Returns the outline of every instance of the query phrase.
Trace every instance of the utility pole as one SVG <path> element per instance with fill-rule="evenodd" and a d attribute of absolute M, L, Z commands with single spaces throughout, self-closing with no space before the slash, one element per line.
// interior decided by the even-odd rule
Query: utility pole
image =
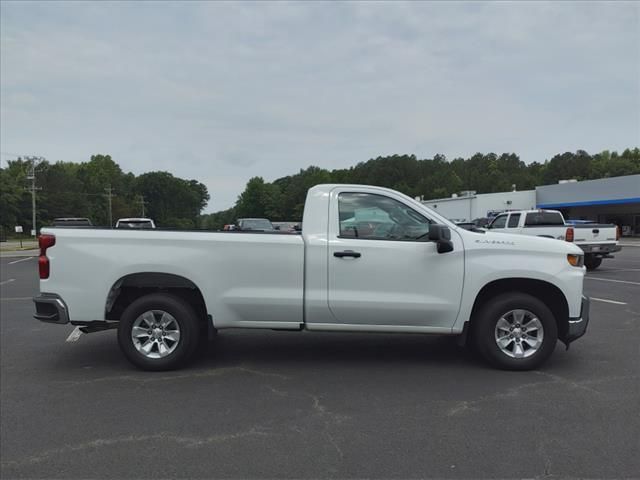
<path fill-rule="evenodd" d="M 28 156 L 23 157 L 29 162 L 30 162 L 29 169 L 27 173 L 27 179 L 31 181 L 31 186 L 26 189 L 31 192 L 32 200 L 32 236 L 37 237 L 36 212 L 36 191 L 41 189 L 40 187 L 36 187 L 36 166 L 46 159 L 42 158 L 44 157 Z"/>
<path fill-rule="evenodd" d="M 112 213 L 112 199 L 115 195 L 112 193 L 114 189 L 110 185 L 104 189 L 107 193 L 104 195 L 106 196 L 108 200 L 109 220 L 110 228 L 113 228 Z"/>
<path fill-rule="evenodd" d="M 139 195 L 138 203 L 141 205 L 142 212 L 142 216 L 144 219 L 145 215 L 145 206 L 148 202 L 145 201 L 143 195 Z"/>

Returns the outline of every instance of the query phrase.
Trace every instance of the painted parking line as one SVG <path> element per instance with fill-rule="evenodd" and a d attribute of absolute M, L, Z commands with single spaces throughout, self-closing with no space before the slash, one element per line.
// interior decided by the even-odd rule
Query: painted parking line
<path fill-rule="evenodd" d="M 15 281 L 15 279 L 10 279 L 0 282 L 0 286 L 3 285 L 10 283 Z"/>
<path fill-rule="evenodd" d="M 593 280 L 609 282 L 636 285 L 640 285 L 640 282 L 636 282 L 621 280 L 612 279 L 596 277 L 588 276 L 583 277 L 588 280 Z"/>
<path fill-rule="evenodd" d="M 24 258 L 10 262 L 9 261 L 8 265 L 11 265 L 19 263 L 25 261 L 30 260 L 35 257 L 28 257 Z"/>
<path fill-rule="evenodd" d="M 599 274 L 601 273 L 616 272 L 640 272 L 640 268 L 628 268 L 630 269 L 623 268 L 617 269 L 619 268 L 607 268 L 598 272 Z"/>
<path fill-rule="evenodd" d="M 1 297 L 0 300 L 1 302 L 10 301 L 23 301 L 32 300 L 33 297 Z"/>
<path fill-rule="evenodd" d="M 600 302 L 613 304 L 618 305 L 627 305 L 627 303 L 625 302 L 616 301 L 607 299 L 603 299 L 594 297 L 590 297 L 590 300 Z"/>

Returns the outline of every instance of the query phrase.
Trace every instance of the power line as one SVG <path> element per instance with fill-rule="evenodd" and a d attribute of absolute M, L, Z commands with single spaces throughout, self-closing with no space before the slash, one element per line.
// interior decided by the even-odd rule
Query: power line
<path fill-rule="evenodd" d="M 143 219 L 145 216 L 145 205 L 149 203 L 144 200 L 144 196 L 140 194 L 137 203 L 141 204 L 142 214 Z"/>
<path fill-rule="evenodd" d="M 34 156 L 26 156 L 23 158 L 29 162 L 29 169 L 26 178 L 31 181 L 31 186 L 26 189 L 31 192 L 32 200 L 32 234 L 34 237 L 37 236 L 36 212 L 36 191 L 41 189 L 40 187 L 36 187 L 36 166 L 46 160 L 42 157 Z"/>
<path fill-rule="evenodd" d="M 103 189 L 107 192 L 105 195 L 108 199 L 109 219 L 110 228 L 113 228 L 112 213 L 112 197 L 117 196 L 112 193 L 114 189 L 112 188 L 110 184 L 109 185 L 109 186 Z"/>
<path fill-rule="evenodd" d="M 24 156 L 24 154 L 12 153 L 10 152 L 0 151 L 0 154 L 5 156 L 22 157 Z"/>

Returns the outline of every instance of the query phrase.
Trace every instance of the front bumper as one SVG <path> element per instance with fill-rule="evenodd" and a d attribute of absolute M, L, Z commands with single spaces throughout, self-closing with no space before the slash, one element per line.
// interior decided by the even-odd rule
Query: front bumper
<path fill-rule="evenodd" d="M 581 313 L 579 318 L 569 318 L 568 323 L 568 327 L 566 335 L 561 339 L 568 348 L 570 343 L 583 336 L 586 332 L 589 321 L 590 299 L 583 295 L 582 298 Z"/>
<path fill-rule="evenodd" d="M 60 296 L 56 294 L 47 293 L 43 293 L 33 298 L 37 312 L 34 314 L 34 318 L 43 322 L 59 324 L 65 324 L 69 323 L 69 319 L 68 308 Z"/>

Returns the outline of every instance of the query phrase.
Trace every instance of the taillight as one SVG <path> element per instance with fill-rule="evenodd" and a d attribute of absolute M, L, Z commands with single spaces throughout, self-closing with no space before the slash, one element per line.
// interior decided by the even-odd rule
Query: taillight
<path fill-rule="evenodd" d="M 621 230 L 620 226 L 616 226 L 616 241 L 618 241 L 620 237 L 621 231 Z"/>
<path fill-rule="evenodd" d="M 46 254 L 47 249 L 55 245 L 55 235 L 43 234 L 39 236 L 39 240 L 40 254 L 38 261 L 39 271 L 39 275 L 40 279 L 45 279 L 49 278 L 50 272 L 50 267 L 49 260 Z"/>
<path fill-rule="evenodd" d="M 568 227 L 566 231 L 565 238 L 566 241 L 569 242 L 573 242 L 574 240 L 574 231 L 573 227 Z"/>

